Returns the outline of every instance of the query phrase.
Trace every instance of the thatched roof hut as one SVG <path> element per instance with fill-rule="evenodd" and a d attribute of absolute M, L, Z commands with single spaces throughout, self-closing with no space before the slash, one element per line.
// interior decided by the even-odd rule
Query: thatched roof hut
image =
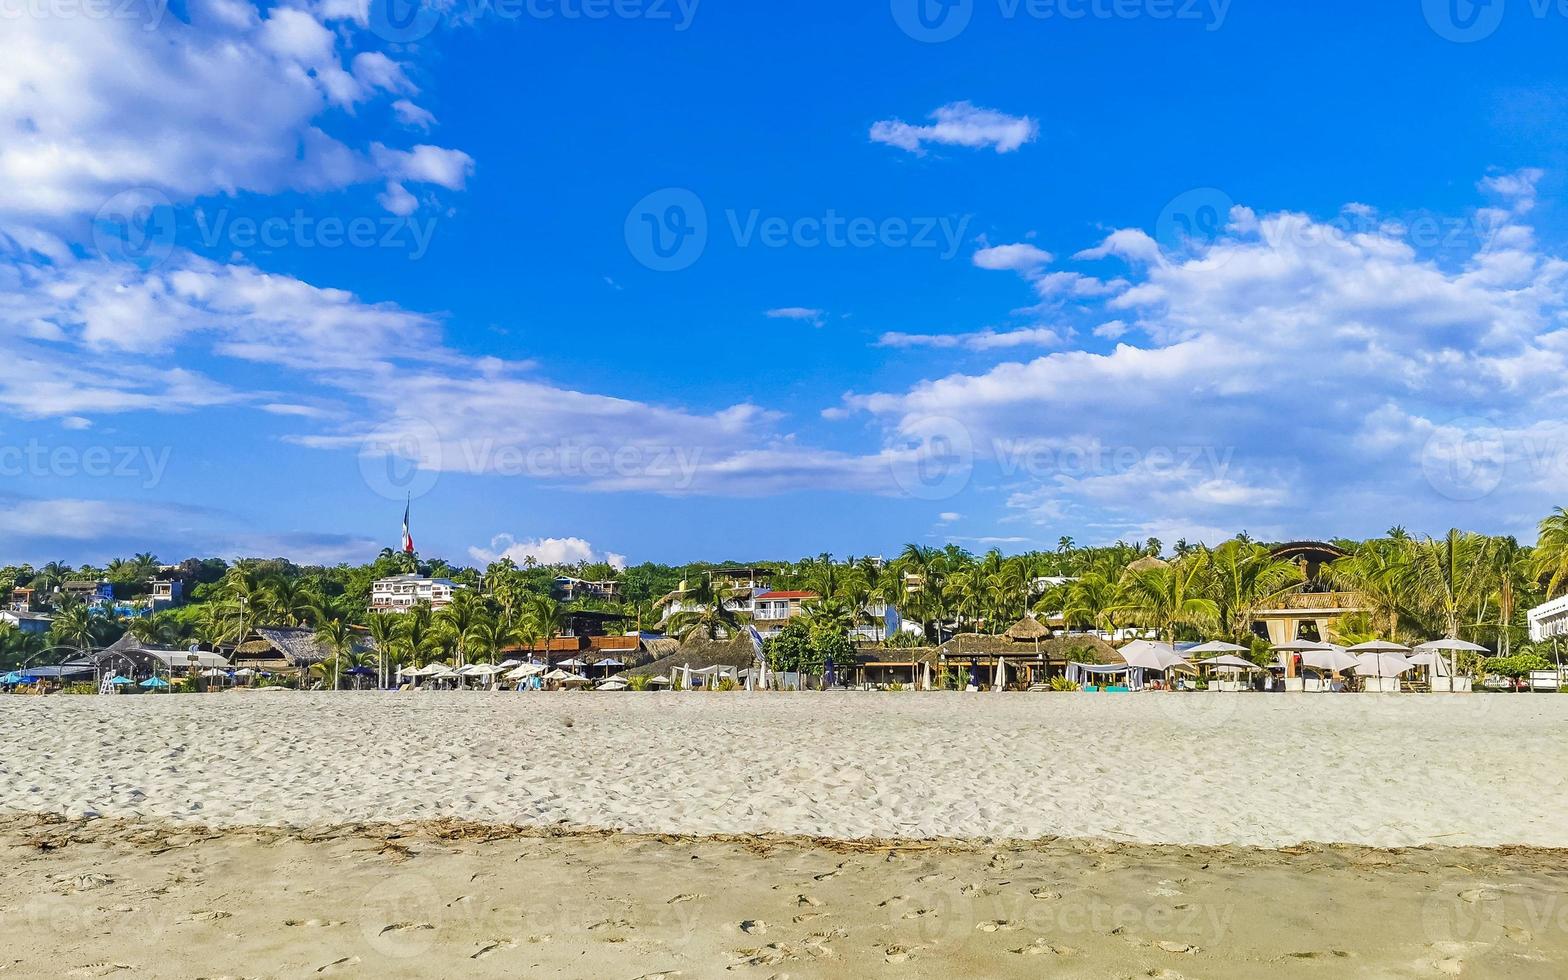
<path fill-rule="evenodd" d="M 1037 619 L 1032 613 L 1028 613 L 1021 619 L 1007 630 L 1004 635 L 1010 639 L 1017 642 L 1042 640 L 1052 636 L 1052 630 Z"/>
<path fill-rule="evenodd" d="M 727 640 L 710 640 L 704 637 L 693 637 L 683 641 L 649 641 L 650 648 L 654 643 L 664 644 L 668 652 L 646 664 L 625 671 L 622 675 L 670 676 L 671 671 L 687 666 L 697 669 L 720 666 L 748 669 L 755 661 L 755 652 L 749 637 L 743 633 Z"/>
<path fill-rule="evenodd" d="M 1033 657 L 1037 654 L 1052 663 L 1064 664 L 1070 661 L 1093 663 L 1118 663 L 1120 659 L 1111 645 L 1097 636 L 1082 634 L 1046 637 L 1035 640 L 1014 640 L 1007 635 L 959 634 L 940 646 L 939 651 L 945 658 Z"/>
<path fill-rule="evenodd" d="M 252 638 L 238 645 L 233 654 L 234 661 L 250 664 L 276 664 L 280 661 L 290 667 L 304 667 L 330 659 L 331 652 L 310 629 L 290 627 L 259 628 L 254 631 Z"/>

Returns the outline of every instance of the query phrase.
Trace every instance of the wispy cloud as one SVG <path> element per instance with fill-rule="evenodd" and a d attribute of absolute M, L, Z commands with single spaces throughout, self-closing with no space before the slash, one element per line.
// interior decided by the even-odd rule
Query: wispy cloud
<path fill-rule="evenodd" d="M 987 330 L 963 333 L 939 334 L 916 334 L 896 332 L 885 333 L 878 339 L 878 346 L 896 348 L 964 349 L 974 351 L 985 351 L 1027 347 L 1060 347 L 1065 340 L 1056 330 L 1046 327 L 1032 327 L 1003 331 Z"/>
<path fill-rule="evenodd" d="M 940 107 L 930 114 L 931 123 L 918 126 L 898 119 L 878 121 L 871 127 L 870 137 L 873 142 L 884 143 L 922 156 L 928 144 L 979 149 L 990 148 L 1000 154 L 1014 151 L 1038 138 L 1039 122 L 1027 116 L 1012 116 L 997 110 L 978 107 L 965 100 Z"/>

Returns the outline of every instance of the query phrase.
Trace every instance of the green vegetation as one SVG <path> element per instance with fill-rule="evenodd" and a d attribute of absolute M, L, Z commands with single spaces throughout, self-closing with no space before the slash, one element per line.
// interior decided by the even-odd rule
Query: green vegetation
<path fill-rule="evenodd" d="M 1568 510 L 1559 508 L 1542 522 L 1537 545 L 1453 530 L 1438 538 L 1416 537 L 1397 527 L 1375 540 L 1334 542 L 1349 555 L 1317 571 L 1317 582 L 1306 583 L 1306 570 L 1244 534 L 1211 548 L 1179 541 L 1169 550 L 1158 540 L 1082 548 L 1064 536 L 1054 550 L 1012 555 L 910 544 L 889 561 L 823 554 L 793 562 L 754 562 L 777 590 L 811 590 L 820 596 L 766 648 L 775 669 L 820 672 L 828 657 L 846 663 L 852 654 L 851 631 L 862 627 L 891 647 L 921 646 L 952 630 L 997 634 L 1028 612 L 1062 619 L 1071 629 L 1145 628 L 1171 640 L 1224 637 L 1266 656 L 1266 644 L 1252 633 L 1255 614 L 1305 587 L 1357 592 L 1369 610 L 1337 621 L 1335 639 L 1349 642 L 1379 636 L 1407 642 L 1449 636 L 1480 642 L 1506 661 L 1525 642 L 1525 610 L 1568 588 Z M 169 568 L 147 553 L 93 567 L 11 565 L 0 569 L 0 599 L 21 586 L 35 589 L 35 608 L 55 616 L 49 634 L 30 634 L 0 623 L 0 669 L 53 660 L 56 649 L 102 647 L 129 630 L 145 643 L 174 648 L 196 642 L 210 649 L 230 649 L 261 625 L 312 629 L 334 654 L 321 675 L 325 681 L 357 666 L 389 672 L 400 665 L 494 661 L 507 648 L 538 646 L 560 635 L 570 611 L 591 610 L 622 615 L 627 628 L 650 629 L 661 621 L 660 599 L 687 583 L 682 599 L 701 610 L 673 615 L 664 626 L 673 636 L 718 638 L 745 628 L 745 617 L 706 573 L 732 563 L 645 564 L 622 570 L 601 564 L 548 565 L 504 559 L 479 570 L 387 551 L 362 565 L 301 566 L 283 559 L 190 559 Z M 449 607 L 394 616 L 367 611 L 373 581 L 407 571 L 448 578 L 467 587 Z M 116 619 L 56 590 L 67 581 L 110 581 L 118 601 L 142 601 L 152 577 L 179 579 L 185 586 L 185 604 L 148 616 Z M 553 590 L 558 575 L 618 583 L 615 601 L 587 598 L 566 606 Z M 893 605 L 924 634 L 882 636 L 882 618 L 868 612 L 883 603 Z"/>

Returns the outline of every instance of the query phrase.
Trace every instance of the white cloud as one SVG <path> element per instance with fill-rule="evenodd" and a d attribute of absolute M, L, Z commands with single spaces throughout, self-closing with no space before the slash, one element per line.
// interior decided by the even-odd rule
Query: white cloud
<path fill-rule="evenodd" d="M 996 110 L 977 107 L 965 100 L 940 107 L 930 114 L 931 124 L 915 125 L 897 119 L 880 121 L 871 126 L 870 137 L 872 141 L 891 145 L 919 155 L 924 154 L 927 144 L 958 146 L 970 148 L 993 148 L 998 154 L 1011 152 L 1036 139 L 1039 129 L 1037 121 L 1025 116 L 1012 116 Z"/>
<path fill-rule="evenodd" d="M 896 332 L 885 333 L 878 339 L 878 346 L 896 348 L 965 349 L 975 351 L 1005 350 L 1021 347 L 1059 347 L 1064 341 L 1062 335 L 1050 327 L 1031 327 L 1003 331 L 989 330 L 950 334 L 915 334 Z"/>
<path fill-rule="evenodd" d="M 419 146 L 409 153 L 355 146 L 330 132 L 331 120 L 384 93 L 413 94 L 401 65 L 383 52 L 362 50 L 345 66 L 346 50 L 374 40 L 356 21 L 299 7 L 273 6 L 264 17 L 248 4 L 229 0 L 192 0 L 189 23 L 169 14 L 151 24 L 138 17 L 10 17 L 0 39 L 0 126 L 9 134 L 0 147 L 0 225 L 75 226 L 116 194 L 132 187 L 159 192 L 178 202 L 213 194 L 336 189 L 389 176 L 460 188 L 468 157 L 458 151 Z"/>
<path fill-rule="evenodd" d="M 436 124 L 436 120 L 432 113 L 406 99 L 400 99 L 392 102 L 392 109 L 401 123 L 410 127 L 427 130 Z"/>
<path fill-rule="evenodd" d="M 599 552 L 586 540 L 576 537 L 517 540 L 512 534 L 500 534 L 493 537 L 488 547 L 470 547 L 467 552 L 473 560 L 485 565 L 507 558 L 522 566 L 530 559 L 541 565 L 573 565 L 580 562 L 605 563 L 621 570 L 627 566 L 626 556 L 610 552 Z"/>
<path fill-rule="evenodd" d="M 823 325 L 825 313 L 820 309 L 801 307 L 785 307 L 767 310 L 764 315 L 771 319 L 784 319 L 808 322 L 815 326 L 819 327 Z"/>
<path fill-rule="evenodd" d="M 1033 245 L 1025 243 L 999 245 L 982 249 L 976 252 L 973 258 L 974 265 L 980 268 L 990 270 L 1008 270 L 1023 273 L 1031 272 L 1050 263 L 1054 259 L 1051 254 Z"/>
<path fill-rule="evenodd" d="M 1373 532 L 1396 522 L 1418 527 L 1533 519 L 1548 510 L 1568 468 L 1568 428 L 1561 409 L 1568 386 L 1568 262 L 1537 249 L 1532 232 L 1510 212 L 1480 213 L 1467 254 L 1434 257 L 1373 221 L 1357 234 L 1291 211 L 1262 215 L 1237 207 L 1224 235 L 1181 258 L 1166 257 L 1146 232 L 1116 231 L 1078 258 L 1128 260 L 1128 280 L 1095 280 L 1103 289 L 1070 284 L 1102 336 L 1116 341 L 1136 326 L 1149 345 L 1121 344 L 1108 354 L 1071 350 L 921 382 L 905 390 L 850 396 L 845 403 L 900 429 L 934 418 L 956 420 L 1012 486 L 1010 505 L 1021 519 L 1131 526 L 1157 519 L 1185 529 L 1250 527 L 1309 534 Z M 1493 420 L 1471 440 L 1502 439 L 1507 479 L 1488 481 L 1488 468 L 1460 458 L 1481 483 L 1494 483 L 1471 500 L 1468 486 L 1446 485 L 1454 454 L 1432 440 L 1466 438 L 1443 428 L 1464 415 Z M 1095 466 L 1063 465 L 1066 448 L 1094 441 L 1105 451 Z M 1537 176 L 1493 181 L 1495 193 L 1527 196 Z M 1026 276 L 1039 294 L 1045 277 Z"/>

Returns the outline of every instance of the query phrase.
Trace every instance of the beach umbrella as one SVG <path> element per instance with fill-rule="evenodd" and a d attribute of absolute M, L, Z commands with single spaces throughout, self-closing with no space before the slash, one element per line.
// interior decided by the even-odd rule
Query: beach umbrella
<path fill-rule="evenodd" d="M 1000 692 L 1005 690 L 1006 678 L 1006 665 L 1005 658 L 998 658 L 996 670 L 996 675 L 994 679 L 994 690 Z"/>
<path fill-rule="evenodd" d="M 1395 677 L 1411 669 L 1413 665 L 1402 655 L 1394 652 L 1369 652 L 1359 655 L 1355 672 L 1364 676 L 1374 676 L 1382 678 Z"/>
<path fill-rule="evenodd" d="M 1358 655 L 1369 653 L 1384 653 L 1405 655 L 1411 652 L 1410 648 L 1400 644 L 1384 640 L 1375 640 L 1349 647 L 1350 652 Z"/>
<path fill-rule="evenodd" d="M 967 687 L 978 687 L 977 680 L 977 661 L 971 660 L 968 667 L 967 682 Z"/>
<path fill-rule="evenodd" d="M 1228 654 L 1249 652 L 1250 648 L 1224 641 L 1208 641 L 1185 651 L 1187 655 L 1206 654 Z"/>
<path fill-rule="evenodd" d="M 7 685 L 13 685 L 20 684 L 24 681 L 22 675 L 14 671 L 5 674 L 3 678 L 0 678 L 0 683 Z"/>
<path fill-rule="evenodd" d="M 120 686 L 129 685 L 135 683 L 131 679 L 120 675 L 116 675 L 110 679 L 109 684 L 116 686 Z"/>
<path fill-rule="evenodd" d="M 595 666 L 607 668 L 614 667 L 624 667 L 627 665 L 615 658 L 608 659 L 599 661 Z"/>
<path fill-rule="evenodd" d="M 1488 647 L 1455 638 L 1446 638 L 1427 642 L 1419 645 L 1414 649 L 1418 653 L 1431 653 L 1448 652 L 1449 656 L 1447 661 L 1450 676 L 1457 674 L 1455 653 L 1463 652 L 1489 653 Z"/>
<path fill-rule="evenodd" d="M 1200 661 L 1195 666 L 1202 667 L 1233 670 L 1242 669 L 1253 670 L 1260 669 L 1256 663 L 1228 654 Z"/>
<path fill-rule="evenodd" d="M 161 678 L 156 677 L 152 677 L 140 682 L 140 686 L 144 688 L 155 689 L 166 688 L 171 687 L 169 683 Z"/>
<path fill-rule="evenodd" d="M 650 678 L 650 684 L 657 686 L 669 686 L 672 682 L 670 678 L 662 675 L 658 675 Z"/>
<path fill-rule="evenodd" d="M 827 657 L 825 663 L 825 670 L 824 687 L 830 687 L 836 686 L 836 666 L 833 657 Z"/>
<path fill-rule="evenodd" d="M 1302 653 L 1302 664 L 1321 670 L 1336 672 L 1353 669 L 1359 665 L 1359 659 L 1343 647 L 1324 644 L 1322 649 L 1310 650 Z"/>
<path fill-rule="evenodd" d="M 627 689 L 630 686 L 626 682 L 617 678 L 610 678 L 599 684 L 596 689 L 602 691 L 618 691 Z"/>
<path fill-rule="evenodd" d="M 1178 666 L 1190 666 L 1172 647 L 1166 644 L 1140 640 L 1131 642 L 1117 651 L 1129 666 L 1162 671 Z"/>

